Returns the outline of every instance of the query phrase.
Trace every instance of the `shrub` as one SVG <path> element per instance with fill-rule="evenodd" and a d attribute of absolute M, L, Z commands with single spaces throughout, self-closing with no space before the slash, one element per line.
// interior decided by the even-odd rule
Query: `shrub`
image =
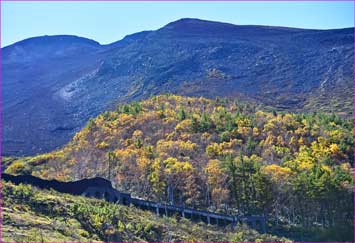
<path fill-rule="evenodd" d="M 14 162 L 6 169 L 6 173 L 17 175 L 30 174 L 31 174 L 31 170 L 29 165 L 24 162 L 19 160 Z"/>

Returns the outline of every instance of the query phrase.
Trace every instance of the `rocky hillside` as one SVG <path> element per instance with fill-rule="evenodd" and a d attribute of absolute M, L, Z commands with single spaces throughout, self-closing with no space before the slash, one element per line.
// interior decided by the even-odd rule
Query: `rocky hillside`
<path fill-rule="evenodd" d="M 310 30 L 278 27 L 258 26 L 243 26 L 193 19 L 180 19 L 157 30 L 137 33 L 109 45 L 101 45 L 94 41 L 72 36 L 47 36 L 28 39 L 3 48 L 3 94 L 4 128 L 3 155 L 31 155 L 52 150 L 66 143 L 90 118 L 113 107 L 118 103 L 146 98 L 153 94 L 170 92 L 183 95 L 213 98 L 220 96 L 238 97 L 281 110 L 298 111 L 319 111 L 334 112 L 344 116 L 351 116 L 353 108 L 353 29 L 323 30 Z"/>

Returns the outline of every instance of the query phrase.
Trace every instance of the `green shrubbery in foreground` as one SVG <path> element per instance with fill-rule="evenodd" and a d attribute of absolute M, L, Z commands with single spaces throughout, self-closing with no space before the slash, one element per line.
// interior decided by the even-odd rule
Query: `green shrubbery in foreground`
<path fill-rule="evenodd" d="M 134 207 L 130 207 L 113 204 L 100 200 L 72 196 L 67 194 L 61 194 L 54 191 L 39 190 L 28 185 L 15 185 L 4 182 L 3 187 L 3 242 L 50 242 L 73 241 L 89 242 L 102 241 L 155 241 L 226 241 L 253 241 L 257 242 L 268 241 L 287 241 L 287 239 L 259 233 L 243 226 L 233 230 L 229 227 L 220 228 L 202 223 L 193 223 L 185 219 L 159 217 L 148 211 L 140 210 Z"/>

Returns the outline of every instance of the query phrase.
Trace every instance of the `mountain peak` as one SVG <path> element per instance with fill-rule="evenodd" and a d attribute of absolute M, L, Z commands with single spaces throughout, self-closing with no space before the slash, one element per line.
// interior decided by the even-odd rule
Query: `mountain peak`
<path fill-rule="evenodd" d="M 177 27 L 196 26 L 231 26 L 236 27 L 236 25 L 231 24 L 222 22 L 206 20 L 195 18 L 182 18 L 175 21 L 169 23 L 162 28 Z"/>
<path fill-rule="evenodd" d="M 196 24 L 213 23 L 217 23 L 213 21 L 206 20 L 195 18 L 182 18 L 180 19 L 179 19 L 175 21 L 171 22 L 168 24 L 166 25 L 170 25 L 185 24 Z"/>
<path fill-rule="evenodd" d="M 235 31 L 238 27 L 238 26 L 231 24 L 213 21 L 203 20 L 195 18 L 183 18 L 176 21 L 170 23 L 161 28 L 160 31 L 163 31 L 179 33 L 191 34 L 208 35 L 212 33 L 215 34 L 222 33 L 231 32 Z"/>
<path fill-rule="evenodd" d="M 91 39 L 86 38 L 73 35 L 45 35 L 43 36 L 33 37 L 25 39 L 8 46 L 6 47 L 14 46 L 18 46 L 37 45 L 35 44 L 42 45 L 65 44 L 74 44 L 72 43 L 96 46 L 100 45 L 98 42 Z"/>
<path fill-rule="evenodd" d="M 238 35 L 250 34 L 255 35 L 265 35 L 281 33 L 292 32 L 307 31 L 307 29 L 303 29 L 290 27 L 270 26 L 264 25 L 239 25 L 235 24 L 216 21 L 206 20 L 195 18 L 184 18 L 177 20 L 170 23 L 161 28 L 160 30 L 171 32 L 189 34 L 196 34 L 204 36 L 218 35 L 217 36 L 221 35 L 225 37 L 229 35 L 233 36 Z"/>

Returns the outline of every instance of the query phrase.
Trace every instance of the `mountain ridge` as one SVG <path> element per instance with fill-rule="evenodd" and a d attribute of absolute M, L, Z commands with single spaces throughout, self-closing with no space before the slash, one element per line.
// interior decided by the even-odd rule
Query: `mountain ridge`
<path fill-rule="evenodd" d="M 339 113 L 344 116 L 351 116 L 352 110 L 353 50 L 353 28 L 330 30 L 316 30 L 261 26 L 242 26 L 225 23 L 192 19 L 184 19 L 170 23 L 155 31 L 145 31 L 125 36 L 122 40 L 104 45 L 90 39 L 66 35 L 32 38 L 19 43 L 30 43 L 30 49 L 16 43 L 2 49 L 4 69 L 3 86 L 4 134 L 3 151 L 4 155 L 27 155 L 50 151 L 66 143 L 85 123 L 89 119 L 119 103 L 146 98 L 152 95 L 169 92 L 185 95 L 213 98 L 220 96 L 237 97 L 255 102 L 261 105 L 281 110 L 302 111 L 315 111 L 320 110 Z M 76 41 L 62 42 L 60 38 L 72 39 Z M 52 44 L 48 43 L 48 39 L 60 39 Z"/>
<path fill-rule="evenodd" d="M 154 31 L 163 29 L 167 27 L 182 23 L 185 24 L 189 22 L 204 23 L 213 23 L 231 26 L 232 27 L 255 27 L 267 29 L 270 28 L 275 28 L 287 30 L 302 31 L 318 31 L 341 30 L 347 30 L 354 29 L 354 27 L 345 27 L 325 29 L 321 29 L 294 27 L 281 26 L 265 25 L 261 25 L 251 24 L 243 25 L 228 23 L 229 22 L 217 21 L 207 20 L 196 18 L 182 18 L 171 22 L 167 24 L 162 27 L 155 30 L 145 30 L 130 34 L 125 35 L 122 39 L 104 44 L 91 38 L 72 34 L 63 34 L 45 35 L 30 37 L 20 40 L 2 47 L 2 49 L 25 42 L 35 39 L 46 38 L 63 37 L 67 37 L 71 38 L 72 37 L 89 41 L 96 43 L 102 46 L 106 46 L 114 44 L 123 40 L 128 37 L 143 33 L 154 32 Z"/>

